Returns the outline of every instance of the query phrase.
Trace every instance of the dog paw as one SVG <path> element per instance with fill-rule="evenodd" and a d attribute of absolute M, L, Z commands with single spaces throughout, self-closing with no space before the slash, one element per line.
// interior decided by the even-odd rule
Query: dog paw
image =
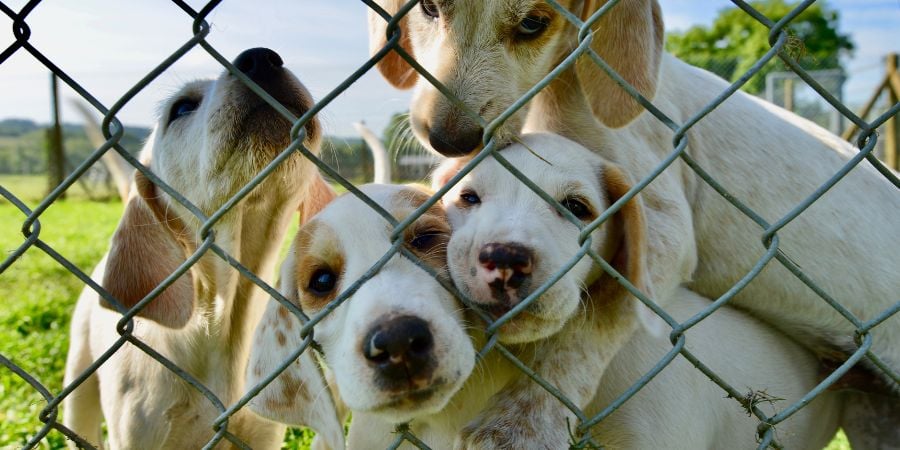
<path fill-rule="evenodd" d="M 455 450 L 523 449 L 548 450 L 565 449 L 569 448 L 570 440 L 567 417 L 571 414 L 557 401 L 555 405 L 550 402 L 530 402 L 520 398 L 498 400 L 464 428 L 458 436 L 455 445 Z"/>

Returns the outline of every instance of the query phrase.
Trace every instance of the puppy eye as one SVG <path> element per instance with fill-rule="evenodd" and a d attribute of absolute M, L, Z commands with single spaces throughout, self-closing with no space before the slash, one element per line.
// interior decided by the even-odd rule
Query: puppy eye
<path fill-rule="evenodd" d="M 592 217 L 592 209 L 584 203 L 581 199 L 574 197 L 567 197 L 559 202 L 576 217 L 581 220 L 586 220 Z"/>
<path fill-rule="evenodd" d="M 533 38 L 540 34 L 549 24 L 550 18 L 543 16 L 528 16 L 520 22 L 517 28 L 517 31 L 520 37 L 527 38 Z"/>
<path fill-rule="evenodd" d="M 317 296 L 325 296 L 334 290 L 337 280 L 336 274 L 329 269 L 320 269 L 315 271 L 310 279 L 308 286 L 308 291 Z"/>
<path fill-rule="evenodd" d="M 438 8 L 435 3 L 431 0 L 422 0 L 420 4 L 423 13 L 427 16 L 435 20 L 439 18 L 440 14 Z"/>
<path fill-rule="evenodd" d="M 437 231 L 426 231 L 416 235 L 410 240 L 409 245 L 418 250 L 426 250 L 432 247 L 438 243 L 439 239 L 444 233 Z"/>
<path fill-rule="evenodd" d="M 170 123 L 182 117 L 184 117 L 192 113 L 198 109 L 200 103 L 197 100 L 186 98 L 177 101 L 171 106 L 168 122 Z"/>
<path fill-rule="evenodd" d="M 465 203 L 469 205 L 475 205 L 481 203 L 480 197 L 476 193 L 472 191 L 463 191 L 460 195 L 460 199 Z"/>

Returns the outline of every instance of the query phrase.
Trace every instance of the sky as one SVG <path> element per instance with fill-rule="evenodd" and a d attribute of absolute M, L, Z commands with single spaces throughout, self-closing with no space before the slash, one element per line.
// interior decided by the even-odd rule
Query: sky
<path fill-rule="evenodd" d="M 32 33 L 29 42 L 108 107 L 192 36 L 192 19 L 173 4 L 161 1 L 115 0 L 60 0 L 42 2 L 26 19 Z M 356 0 L 288 0 L 244 1 L 226 0 L 207 18 L 212 28 L 207 40 L 229 60 L 248 47 L 269 47 L 280 53 L 287 66 L 303 81 L 317 99 L 326 96 L 369 58 L 365 6 Z M 900 51 L 900 0 L 829 0 L 828 4 L 841 13 L 840 31 L 850 34 L 858 49 L 845 63 L 851 75 L 844 92 L 849 103 L 859 103 L 869 96 L 883 73 L 883 58 L 886 53 Z M 330 104 L 320 117 L 329 135 L 356 136 L 352 123 L 363 120 L 379 134 L 392 114 L 408 109 L 410 93 L 394 89 L 373 69 Z M 0 66 L 0 118 L 16 117 L 49 122 L 49 71 L 22 48 Z M 222 68 L 202 48 L 196 47 L 138 94 L 118 115 L 128 125 L 152 125 L 160 101 L 188 80 L 217 77 Z M 727 0 L 660 0 L 668 30 L 683 30 L 695 24 L 710 24 L 718 11 L 733 4 Z M 78 96 L 70 88 L 62 87 L 64 122 L 81 121 L 68 101 Z M 0 48 L 13 42 L 12 19 L 0 14 Z M 2 1 L 14 10 L 23 7 L 25 0 Z M 204 2 L 187 1 L 198 10 Z"/>

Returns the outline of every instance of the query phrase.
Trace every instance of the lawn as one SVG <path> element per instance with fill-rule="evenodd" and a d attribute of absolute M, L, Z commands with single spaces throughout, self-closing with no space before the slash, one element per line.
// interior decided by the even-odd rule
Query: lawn
<path fill-rule="evenodd" d="M 0 276 L 0 350 L 1 354 L 31 374 L 51 392 L 58 392 L 62 386 L 62 377 L 68 342 L 68 323 L 74 303 L 84 284 L 41 250 L 32 247 Z M 105 251 L 110 237 L 122 212 L 122 205 L 119 201 L 97 202 L 86 200 L 83 192 L 75 187 L 67 200 L 56 202 L 40 216 L 40 239 L 86 273 L 90 273 Z M 0 367 L 0 448 L 16 448 L 21 446 L 42 427 L 38 415 L 46 403 L 37 392 L 9 370 Z M 25 215 L 8 202 L 0 200 L 0 246 L 6 258 L 26 240 L 21 231 Z M 0 177 L 0 186 L 19 196 L 29 207 L 34 208 L 41 199 L 43 180 L 35 177 Z M 288 431 L 284 448 L 297 449 L 309 448 L 310 432 L 293 429 Z M 63 448 L 66 444 L 61 434 L 52 431 L 40 444 L 41 448 Z M 842 433 L 829 445 L 828 450 L 846 450 L 850 448 Z"/>

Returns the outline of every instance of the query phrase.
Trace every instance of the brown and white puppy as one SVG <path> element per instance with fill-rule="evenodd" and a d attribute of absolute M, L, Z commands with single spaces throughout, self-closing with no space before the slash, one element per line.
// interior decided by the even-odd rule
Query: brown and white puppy
<path fill-rule="evenodd" d="M 190 82 L 165 102 L 158 122 L 139 158 L 150 170 L 210 217 L 290 144 L 291 124 L 233 75 L 225 71 L 218 79 Z M 228 407 L 244 393 L 244 375 L 252 332 L 263 310 L 262 290 L 209 250 L 187 271 L 138 312 L 134 320 L 133 336 L 198 381 Z M 105 416 L 110 448 L 200 448 L 214 437 L 213 423 L 220 413 L 204 395 L 138 347 L 126 342 L 64 401 L 64 424 L 94 445 L 103 445 L 101 423 Z M 177 269 L 202 244 L 199 219 L 137 171 L 125 213 L 112 239 L 110 250 L 92 275 L 126 308 L 134 307 Z M 299 204 L 308 215 L 334 195 L 312 164 L 296 153 L 279 165 L 276 170 L 212 226 L 215 244 L 265 281 L 271 279 L 280 242 Z M 121 342 L 116 325 L 123 317 L 89 288 L 84 289 L 73 316 L 65 382 L 72 383 L 92 363 Z M 233 64 L 297 116 L 312 108 L 312 99 L 305 87 L 287 70 L 277 52 L 260 48 L 242 52 Z M 227 431 L 255 448 L 279 448 L 285 427 L 262 419 L 245 410 L 229 418 Z M 304 145 L 317 152 L 322 133 L 317 120 L 308 121 Z"/>
<path fill-rule="evenodd" d="M 474 349 L 464 329 L 462 306 L 427 272 L 403 255 L 395 254 L 370 278 L 336 307 L 330 303 L 363 277 L 391 248 L 392 225 L 353 194 L 339 197 L 299 230 L 281 270 L 280 292 L 310 316 L 330 311 L 314 328 L 314 337 L 323 350 L 322 361 L 329 369 L 339 404 L 352 411 L 354 419 L 361 415 L 373 416 L 386 423 L 396 424 L 442 410 L 471 372 L 475 359 Z M 343 448 L 342 427 L 319 369 L 308 349 L 248 404 L 251 409 L 264 417 L 291 424 L 315 427 L 330 448 Z M 253 386 L 276 370 L 302 344 L 300 320 L 272 298 L 257 330 L 248 368 L 248 386 Z M 445 252 L 450 230 L 443 210 L 436 204 L 401 234 L 402 244 L 441 276 L 446 276 Z M 430 198 L 428 193 L 416 187 L 370 184 L 359 189 L 400 222 Z M 331 421 L 323 430 L 307 420 L 313 415 L 318 415 L 318 422 Z M 370 448 L 365 441 L 354 443 L 361 448 Z"/>
<path fill-rule="evenodd" d="M 401 46 L 467 107 L 490 123 L 561 62 L 578 46 L 577 29 L 543 0 L 496 0 L 474 1 L 424 0 L 400 20 Z M 688 130 L 686 153 L 733 195 L 769 224 L 778 223 L 859 153 L 851 145 L 809 121 L 738 91 Z M 864 324 L 896 306 L 900 283 L 898 272 L 884 269 L 897 266 L 900 240 L 890 239 L 900 221 L 900 194 L 893 183 L 864 161 L 807 209 L 778 231 L 778 250 Z M 649 235 L 648 270 L 658 297 L 665 302 L 682 282 L 701 295 L 718 299 L 749 273 L 768 251 L 762 242 L 765 229 L 732 205 L 679 160 L 675 162 L 642 191 Z M 647 176 L 673 152 L 673 132 L 634 101 L 586 55 L 563 71 L 524 108 L 500 125 L 494 134 L 500 148 L 521 131 L 548 131 L 566 136 L 619 165 L 636 180 Z M 663 53 L 663 24 L 656 0 L 624 0 L 611 7 L 593 26 L 591 48 L 677 124 L 686 123 L 728 87 L 726 81 Z M 801 340 L 807 348 L 828 353 L 835 348 L 848 352 L 856 349 L 853 325 L 778 261 L 771 261 L 748 286 L 736 293 L 732 303 Z M 448 157 L 468 156 L 481 147 L 482 126 L 420 76 L 393 51 L 378 64 L 383 75 L 398 88 L 415 88 L 410 116 L 414 132 L 425 145 Z M 872 329 L 872 351 L 896 373 L 900 372 L 900 314 L 895 314 Z M 565 0 L 559 3 L 585 20 L 609 3 L 602 0 Z M 370 17 L 370 49 L 379 51 L 386 42 L 387 21 L 373 13 Z M 892 410 L 893 423 L 900 419 L 900 404 L 893 398 L 881 411 Z M 382 0 L 377 2 L 393 15 L 405 1 Z M 882 445 L 897 441 L 896 427 L 886 427 Z"/>

